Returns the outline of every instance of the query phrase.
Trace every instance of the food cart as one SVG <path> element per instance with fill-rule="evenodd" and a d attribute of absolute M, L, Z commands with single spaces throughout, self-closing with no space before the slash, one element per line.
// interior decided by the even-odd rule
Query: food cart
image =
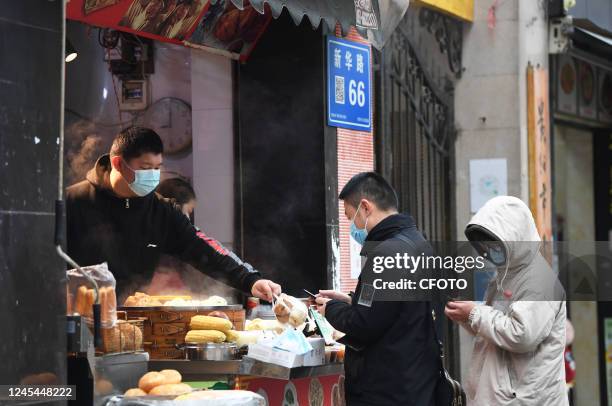
<path fill-rule="evenodd" d="M 270 362 L 263 361 L 258 353 L 249 351 L 249 346 L 238 340 L 240 348 L 233 342 L 210 342 L 202 344 L 198 351 L 189 350 L 189 344 L 185 342 L 193 326 L 193 317 L 208 317 L 233 328 L 225 333 L 230 338 L 230 330 L 244 336 L 241 340 L 251 342 L 253 347 L 258 346 L 255 337 L 279 336 L 276 332 L 257 330 L 244 331 L 246 327 L 282 326 L 275 320 L 245 321 L 245 311 L 242 305 L 228 304 L 212 298 L 217 305 L 210 305 L 211 301 L 193 301 L 189 298 L 172 296 L 151 296 L 139 294 L 140 302 L 126 301 L 132 304 L 142 304 L 146 306 L 118 306 L 117 311 L 117 331 L 125 331 L 125 324 L 140 331 L 133 334 L 119 334 L 119 344 L 109 344 L 108 340 L 117 338 L 102 327 L 102 346 L 93 352 L 93 337 L 86 323 L 78 323 L 79 338 L 68 340 L 76 347 L 71 351 L 74 361 L 79 358 L 89 366 L 91 373 L 91 385 L 79 384 L 81 400 L 90 389 L 95 404 L 108 405 L 130 404 L 138 400 L 138 405 L 172 401 L 176 396 L 150 396 L 156 392 L 127 392 L 138 396 L 124 396 L 128 390 L 135 391 L 142 387 L 142 376 L 155 371 L 178 371 L 180 384 L 188 384 L 193 393 L 205 390 L 219 390 L 218 396 L 231 396 L 230 390 L 242 394 L 250 392 L 258 395 L 236 404 L 287 405 L 343 405 L 343 362 L 337 351 L 325 351 L 324 339 L 315 337 L 307 338 L 313 344 L 311 353 L 298 355 L 281 352 L 281 358 L 272 357 Z M 81 318 L 74 314 L 68 317 L 74 323 Z M 209 400 L 198 399 L 196 404 L 206 405 Z M 277 350 L 267 348 L 271 355 Z"/>

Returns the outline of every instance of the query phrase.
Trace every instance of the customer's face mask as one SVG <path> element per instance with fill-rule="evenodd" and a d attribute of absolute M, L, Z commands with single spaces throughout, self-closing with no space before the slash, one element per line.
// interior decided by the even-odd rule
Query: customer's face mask
<path fill-rule="evenodd" d="M 358 213 L 361 206 L 361 202 L 360 202 L 354 215 L 351 222 L 350 229 L 350 233 L 352 237 L 355 241 L 361 245 L 363 245 L 365 241 L 368 234 L 367 227 L 367 222 L 368 218 L 366 216 L 364 227 L 363 229 L 359 229 L 355 224 L 355 219 Z"/>
<path fill-rule="evenodd" d="M 504 265 L 506 262 L 506 252 L 503 243 L 499 242 L 486 242 L 482 244 L 484 248 L 483 250 L 486 254 L 486 258 L 495 265 L 500 266 Z"/>
<path fill-rule="evenodd" d="M 146 169 L 134 170 L 124 161 L 125 165 L 134 172 L 134 180 L 132 183 L 128 183 L 128 185 L 133 192 L 139 196 L 145 196 L 153 192 L 158 185 L 160 180 L 160 169 Z"/>

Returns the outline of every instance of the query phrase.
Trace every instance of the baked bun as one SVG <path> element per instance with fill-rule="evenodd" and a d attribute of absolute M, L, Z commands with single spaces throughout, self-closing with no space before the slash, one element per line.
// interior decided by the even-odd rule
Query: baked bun
<path fill-rule="evenodd" d="M 182 377 L 180 373 L 176 370 L 170 369 L 166 369 L 159 372 L 166 378 L 165 383 L 168 384 L 176 384 L 181 383 L 182 379 Z"/>
<path fill-rule="evenodd" d="M 182 383 L 176 384 L 166 384 L 154 387 L 149 393 L 149 395 L 162 396 L 177 396 L 189 393 L 193 390 L 188 384 Z"/>
<path fill-rule="evenodd" d="M 124 397 L 133 397 L 146 396 L 147 394 L 146 392 L 139 388 L 130 388 L 132 389 L 128 389 L 124 394 Z"/>
<path fill-rule="evenodd" d="M 140 378 L 138 385 L 140 389 L 148 393 L 154 388 L 158 386 L 166 384 L 166 379 L 164 375 L 159 372 L 148 372 Z"/>

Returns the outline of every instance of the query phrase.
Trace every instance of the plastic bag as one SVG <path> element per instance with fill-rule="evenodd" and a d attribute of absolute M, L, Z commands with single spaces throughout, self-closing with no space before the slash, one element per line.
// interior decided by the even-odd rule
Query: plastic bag
<path fill-rule="evenodd" d="M 301 332 L 299 332 L 293 329 L 288 329 L 272 341 L 272 345 L 274 348 L 290 352 L 299 355 L 303 355 L 313 350 L 312 346 Z"/>
<path fill-rule="evenodd" d="M 101 328 L 110 328 L 116 325 L 117 319 L 116 281 L 113 275 L 109 270 L 106 262 L 97 265 L 82 267 L 81 269 L 94 279 L 98 283 L 101 321 Z M 86 278 L 76 269 L 71 269 L 66 272 L 67 276 L 67 314 L 70 315 L 77 313 L 81 315 L 88 324 L 93 324 L 93 306 L 95 299 L 95 294 L 92 283 Z"/>
<path fill-rule="evenodd" d="M 292 327 L 301 331 L 305 326 L 306 321 L 308 317 L 308 310 L 304 302 L 296 298 L 283 293 L 274 300 L 273 309 L 277 319 L 282 324 L 287 324 Z"/>

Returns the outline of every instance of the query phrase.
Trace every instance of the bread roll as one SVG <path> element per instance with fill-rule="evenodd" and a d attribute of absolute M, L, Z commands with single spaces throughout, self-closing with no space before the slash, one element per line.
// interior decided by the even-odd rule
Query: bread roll
<path fill-rule="evenodd" d="M 106 287 L 106 301 L 107 319 L 110 324 L 117 319 L 117 301 L 115 289 L 112 287 Z"/>
<path fill-rule="evenodd" d="M 161 385 L 165 385 L 165 376 L 159 372 L 148 372 L 140 378 L 138 386 L 139 388 L 148 393 L 154 388 Z"/>
<path fill-rule="evenodd" d="M 147 394 L 146 392 L 139 388 L 132 388 L 130 389 L 129 389 L 125 392 L 124 397 L 133 397 L 146 396 Z"/>
<path fill-rule="evenodd" d="M 99 289 L 99 294 L 100 312 L 101 322 L 106 325 L 108 325 L 109 321 L 108 299 L 107 298 L 107 288 L 103 287 Z"/>
<path fill-rule="evenodd" d="M 166 380 L 165 381 L 166 384 L 176 384 L 181 383 L 182 379 L 182 375 L 176 370 L 170 369 L 164 369 L 166 370 L 161 370 L 160 373 L 165 376 Z"/>
<path fill-rule="evenodd" d="M 75 305 L 74 307 L 74 311 L 81 315 L 85 315 L 86 311 L 87 301 L 87 290 L 86 286 L 83 285 L 78 288 L 77 292 Z"/>
<path fill-rule="evenodd" d="M 118 324 L 121 333 L 121 351 L 134 351 L 138 350 L 142 348 L 143 340 L 143 336 L 141 331 L 139 327 L 131 323 L 123 322 L 119 321 Z"/>
<path fill-rule="evenodd" d="M 93 317 L 93 305 L 95 302 L 95 294 L 94 289 L 87 289 L 87 296 L 85 313 L 84 314 L 89 317 Z"/>
<path fill-rule="evenodd" d="M 162 396 L 177 396 L 189 393 L 193 390 L 188 384 L 181 383 L 176 384 L 165 384 L 154 387 L 149 393 L 149 395 Z"/>
<path fill-rule="evenodd" d="M 129 307 L 134 307 L 138 306 L 139 301 L 137 297 L 135 296 L 130 296 L 125 300 L 124 305 L 124 306 Z"/>

